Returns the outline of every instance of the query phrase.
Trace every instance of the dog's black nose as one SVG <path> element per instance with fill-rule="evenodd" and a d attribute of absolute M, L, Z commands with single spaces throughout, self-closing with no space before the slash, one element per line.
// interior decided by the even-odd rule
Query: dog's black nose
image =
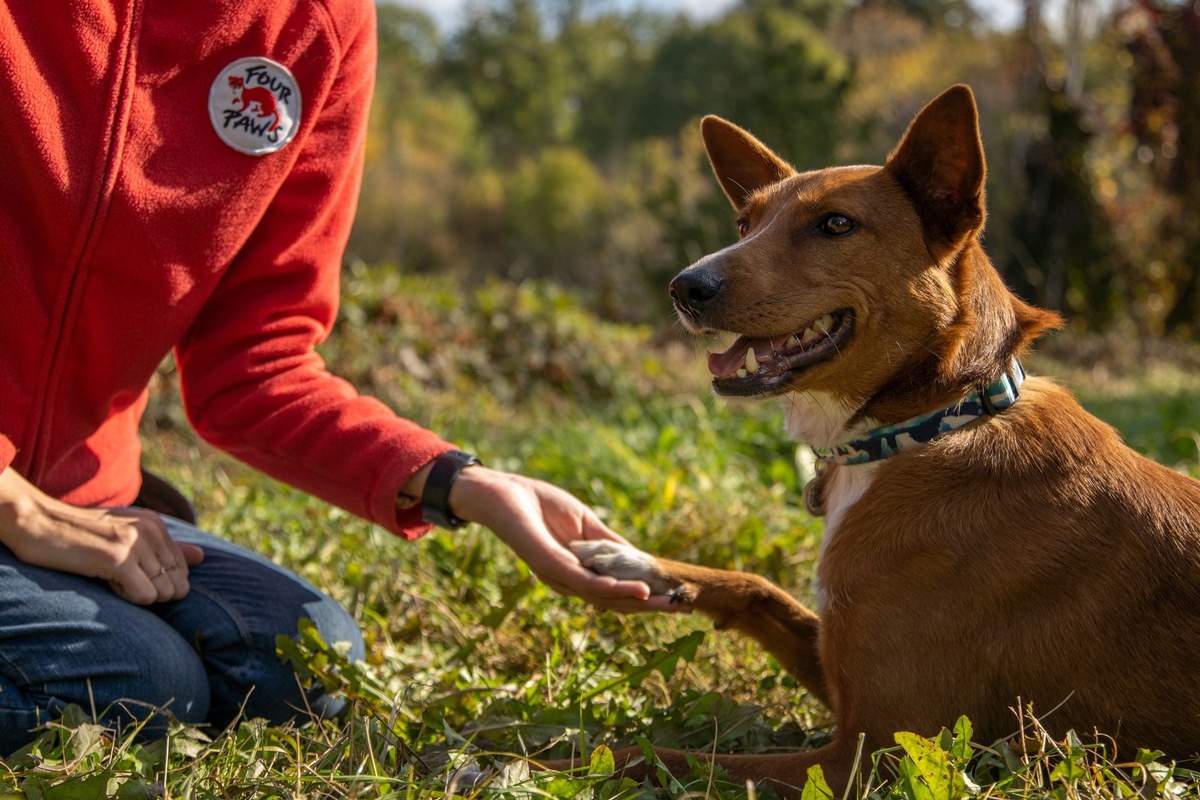
<path fill-rule="evenodd" d="M 724 279 L 714 272 L 703 269 L 688 269 L 676 276 L 669 285 L 670 295 L 677 307 L 689 312 L 698 312 L 703 310 L 717 298 L 724 283 Z"/>

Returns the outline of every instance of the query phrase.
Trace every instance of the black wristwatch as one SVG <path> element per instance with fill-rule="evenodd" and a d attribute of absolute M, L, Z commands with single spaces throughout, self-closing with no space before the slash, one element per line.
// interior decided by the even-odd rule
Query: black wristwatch
<path fill-rule="evenodd" d="M 475 455 L 456 450 L 442 453 L 434 459 L 432 468 L 426 480 L 421 499 L 421 510 L 424 521 L 451 530 L 464 526 L 466 521 L 454 516 L 449 507 L 449 495 L 453 483 L 464 468 L 482 463 Z"/>

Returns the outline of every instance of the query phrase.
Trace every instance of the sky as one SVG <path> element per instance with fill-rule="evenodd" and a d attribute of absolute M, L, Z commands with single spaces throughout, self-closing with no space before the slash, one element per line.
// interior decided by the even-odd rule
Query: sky
<path fill-rule="evenodd" d="M 710 19 L 717 16 L 732 5 L 737 0 L 609 0 L 616 6 L 625 8 L 642 7 L 669 13 L 682 12 L 698 20 Z M 436 20 L 443 31 L 453 30 L 467 5 L 478 0 L 392 0 L 399 4 L 422 9 Z M 1020 12 L 1018 0 L 974 0 L 973 5 L 1002 25 L 1014 24 Z"/>

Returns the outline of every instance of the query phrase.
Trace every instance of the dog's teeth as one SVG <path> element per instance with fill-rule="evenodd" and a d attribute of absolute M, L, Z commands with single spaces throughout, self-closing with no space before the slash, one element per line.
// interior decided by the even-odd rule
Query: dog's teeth
<path fill-rule="evenodd" d="M 823 334 L 828 332 L 832 327 L 834 323 L 832 315 L 826 314 L 814 323 L 813 328 L 819 333 Z"/>
<path fill-rule="evenodd" d="M 790 347 L 795 347 L 800 346 L 802 342 L 799 336 L 793 333 L 784 343 L 785 348 Z"/>
<path fill-rule="evenodd" d="M 819 335 L 817 331 L 812 327 L 804 329 L 801 339 L 801 344 L 806 344 L 816 339 Z"/>
<path fill-rule="evenodd" d="M 748 349 L 745 364 L 745 369 L 747 373 L 752 373 L 757 371 L 759 367 L 759 363 L 756 357 L 755 351 L 752 347 Z"/>
<path fill-rule="evenodd" d="M 736 373 L 736 377 L 743 378 L 748 377 L 748 373 L 749 374 L 745 368 L 739 368 Z"/>

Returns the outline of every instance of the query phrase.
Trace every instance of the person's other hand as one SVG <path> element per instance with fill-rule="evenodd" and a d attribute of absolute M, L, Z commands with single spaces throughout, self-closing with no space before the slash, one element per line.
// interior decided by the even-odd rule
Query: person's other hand
<path fill-rule="evenodd" d="M 646 611 L 685 611 L 690 610 L 672 602 L 668 595 L 651 595 L 650 587 L 642 581 L 621 580 L 597 574 L 583 566 L 567 544 L 581 540 L 607 539 L 625 543 L 624 539 L 602 523 L 591 509 L 569 493 L 546 482 L 473 465 L 462 471 L 452 485 L 449 500 L 450 506 L 456 516 L 488 527 L 530 566 L 537 577 L 559 593 L 577 596 L 598 607 L 625 612 Z"/>
<path fill-rule="evenodd" d="M 10 467 L 0 472 L 0 541 L 25 563 L 107 581 L 115 593 L 133 603 L 143 605 L 183 598 L 189 591 L 188 568 L 203 561 L 203 551 L 195 545 L 179 543 L 170 538 L 163 520 L 155 513 L 140 509 L 82 508 L 65 503 L 45 494 Z"/>

